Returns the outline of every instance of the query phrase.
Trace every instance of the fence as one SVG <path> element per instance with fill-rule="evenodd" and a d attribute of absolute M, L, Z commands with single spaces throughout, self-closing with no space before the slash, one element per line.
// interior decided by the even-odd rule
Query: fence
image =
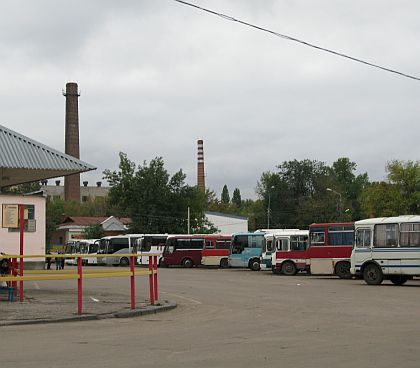
<path fill-rule="evenodd" d="M 73 279 L 77 280 L 77 287 L 78 291 L 77 295 L 78 315 L 82 315 L 83 280 L 87 279 L 130 276 L 131 309 L 136 309 L 135 280 L 135 276 L 149 276 L 149 288 L 150 304 L 153 305 L 158 302 L 158 289 L 157 264 L 158 254 L 152 254 L 148 253 L 149 259 L 149 265 L 148 269 L 135 269 L 135 258 L 142 255 L 141 253 L 135 254 L 119 254 L 119 256 L 127 256 L 130 260 L 130 267 L 129 271 L 102 269 L 90 269 L 84 272 L 81 258 L 87 255 L 81 254 L 24 255 L 0 255 L 0 260 L 4 259 L 8 259 L 10 264 L 10 270 L 7 275 L 0 276 L 0 281 L 7 282 L 9 286 L 13 289 L 15 297 L 19 293 L 20 302 L 24 302 L 24 281 L 64 280 Z M 77 259 L 77 270 L 23 270 L 23 258 L 52 258 L 56 259 L 61 258 L 73 258 Z M 115 255 L 103 254 L 97 255 L 89 253 L 89 257 L 115 257 Z"/>

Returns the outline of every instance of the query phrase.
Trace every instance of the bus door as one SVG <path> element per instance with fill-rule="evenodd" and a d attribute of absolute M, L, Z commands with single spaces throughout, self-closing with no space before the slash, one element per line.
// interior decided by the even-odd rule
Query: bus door
<path fill-rule="evenodd" d="M 249 235 L 248 238 L 248 245 L 244 250 L 242 253 L 242 259 L 241 257 L 242 265 L 243 266 L 248 268 L 249 260 L 253 258 L 257 258 L 260 259 L 262 249 L 262 245 L 264 237 L 263 236 Z"/>
<path fill-rule="evenodd" d="M 310 230 L 310 246 L 308 252 L 308 261 L 311 273 L 320 275 L 325 274 L 334 274 L 334 267 L 332 263 L 332 258 L 331 253 L 328 246 L 326 248 L 326 227 L 315 227 Z"/>
<path fill-rule="evenodd" d="M 248 263 L 244 261 L 246 256 L 245 254 L 244 256 L 245 249 L 249 248 L 248 247 L 248 235 L 235 235 L 232 240 L 231 247 L 231 251 L 229 257 L 229 265 L 232 267 L 247 267 Z"/>

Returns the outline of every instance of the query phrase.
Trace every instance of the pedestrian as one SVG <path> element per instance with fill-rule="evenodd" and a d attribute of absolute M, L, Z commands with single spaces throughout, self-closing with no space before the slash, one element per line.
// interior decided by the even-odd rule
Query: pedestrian
<path fill-rule="evenodd" d="M 50 256 L 46 258 L 47 270 L 50 270 L 51 268 L 51 258 Z M 47 255 L 50 255 L 51 254 L 49 250 L 47 253 Z"/>
<path fill-rule="evenodd" d="M 55 259 L 56 263 L 56 270 L 60 270 L 61 268 L 61 259 L 60 257 L 56 257 Z M 57 255 L 61 254 L 60 250 L 59 252 L 58 250 Z"/>

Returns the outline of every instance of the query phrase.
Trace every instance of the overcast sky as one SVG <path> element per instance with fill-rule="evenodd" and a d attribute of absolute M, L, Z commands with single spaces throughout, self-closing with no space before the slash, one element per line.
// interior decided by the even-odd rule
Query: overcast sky
<path fill-rule="evenodd" d="M 64 121 L 65 101 L 61 91 L 69 81 L 78 82 L 81 93 L 79 104 L 81 159 L 98 167 L 95 172 L 82 175 L 82 180 L 100 181 L 103 169 L 117 169 L 120 150 L 138 164 L 161 155 L 171 175 L 182 167 L 190 185 L 196 185 L 197 138 L 204 139 L 206 185 L 220 196 L 223 185 L 227 184 L 231 193 L 238 186 L 244 198 L 255 198 L 255 187 L 263 171 L 273 171 L 283 161 L 308 158 L 323 161 L 330 166 L 338 157 L 348 157 L 358 165 L 357 173 L 367 172 L 371 180 L 384 180 L 386 162 L 392 159 L 420 160 L 420 82 L 405 78 L 312 49 L 202 12 L 170 0 L 82 1 L 3 0 L 0 15 L 0 124 L 64 152 Z M 334 50 L 420 77 L 420 5 L 419 1 L 357 0 L 190 0 L 196 4 Z"/>

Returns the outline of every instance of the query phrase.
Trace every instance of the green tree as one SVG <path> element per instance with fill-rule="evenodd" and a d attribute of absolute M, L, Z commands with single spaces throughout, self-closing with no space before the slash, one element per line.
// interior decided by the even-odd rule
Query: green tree
<path fill-rule="evenodd" d="M 85 239 L 99 239 L 105 236 L 105 233 L 103 228 L 100 224 L 97 224 L 89 226 L 84 230 L 84 235 Z"/>
<path fill-rule="evenodd" d="M 405 214 L 420 214 L 420 161 L 403 161 L 393 160 L 387 163 L 388 178 L 391 184 L 394 184 L 397 188 L 398 192 L 403 196 L 405 204 Z"/>
<path fill-rule="evenodd" d="M 239 209 L 241 206 L 242 202 L 241 193 L 240 195 L 240 190 L 237 188 L 236 187 L 233 193 L 232 199 L 232 203 L 238 207 Z"/>
<path fill-rule="evenodd" d="M 226 205 L 230 203 L 230 197 L 227 185 L 225 184 L 222 191 L 221 196 L 221 202 Z"/>
<path fill-rule="evenodd" d="M 187 212 L 190 207 L 191 232 L 210 232 L 215 229 L 205 219 L 204 211 L 207 201 L 207 195 L 196 187 L 192 187 L 185 184 L 185 174 L 180 170 L 171 177 L 165 168 L 163 158 L 157 157 L 148 164 L 145 162 L 137 167 L 134 162 L 130 161 L 125 153 L 120 153 L 120 163 L 118 171 L 104 170 L 104 177 L 110 184 L 109 200 L 110 204 L 117 207 L 121 215 L 130 217 L 133 221 L 129 231 L 143 233 L 185 233 L 187 229 Z"/>
<path fill-rule="evenodd" d="M 362 193 L 360 199 L 361 207 L 364 212 L 364 217 L 380 217 L 397 216 L 405 213 L 406 205 L 404 198 L 396 185 L 383 182 L 376 182 L 370 184 Z"/>

